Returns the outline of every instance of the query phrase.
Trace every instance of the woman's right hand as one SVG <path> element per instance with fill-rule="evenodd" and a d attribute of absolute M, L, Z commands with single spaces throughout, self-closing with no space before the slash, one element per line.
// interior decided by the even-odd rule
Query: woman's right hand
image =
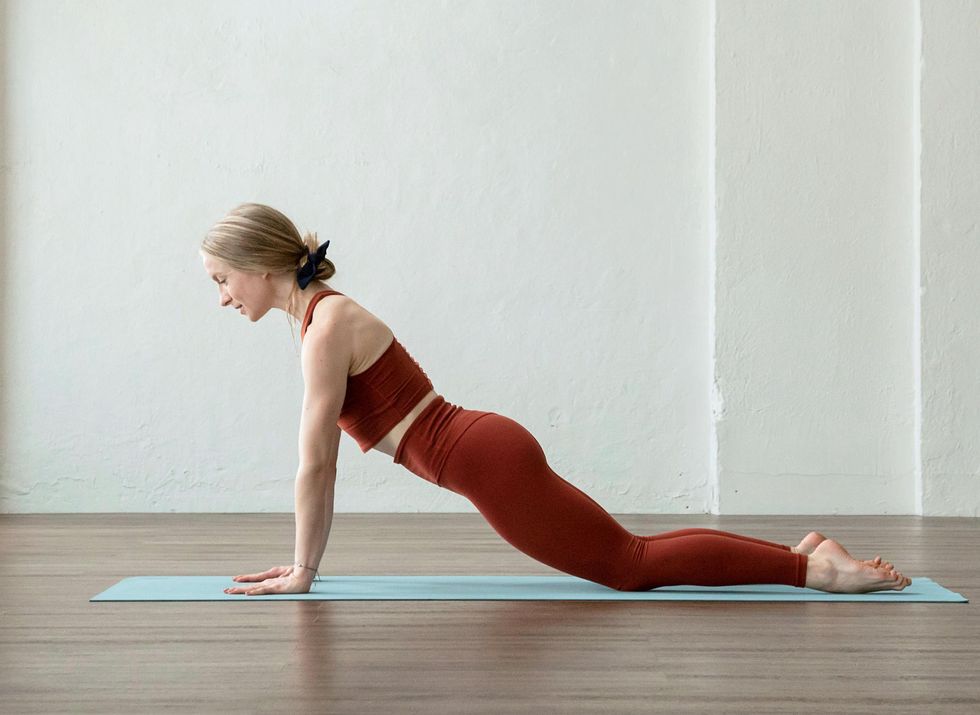
<path fill-rule="evenodd" d="M 250 582 L 263 581 L 267 579 L 281 577 L 290 575 L 294 569 L 294 565 L 273 567 L 264 572 L 254 574 L 238 575 L 232 579 L 237 582 Z"/>
<path fill-rule="evenodd" d="M 230 587 L 223 590 L 227 594 L 262 595 L 267 594 L 280 594 L 309 593 L 313 578 L 297 571 L 295 565 L 290 566 L 274 567 L 262 573 L 235 576 L 233 580 L 237 582 L 251 582 L 260 581 L 259 585 L 242 587 Z"/>

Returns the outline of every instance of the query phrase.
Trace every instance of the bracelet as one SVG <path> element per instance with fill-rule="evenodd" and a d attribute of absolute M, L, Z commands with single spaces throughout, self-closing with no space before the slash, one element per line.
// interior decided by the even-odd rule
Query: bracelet
<path fill-rule="evenodd" d="M 295 563 L 294 566 L 298 566 L 309 570 L 313 570 L 315 573 L 315 580 L 317 581 L 321 580 L 319 578 L 318 569 L 312 568 L 308 566 L 302 565 L 304 564 Z"/>

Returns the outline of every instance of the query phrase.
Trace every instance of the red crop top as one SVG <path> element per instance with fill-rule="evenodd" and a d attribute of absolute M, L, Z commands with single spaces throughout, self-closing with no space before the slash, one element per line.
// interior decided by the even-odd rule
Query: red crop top
<path fill-rule="evenodd" d="M 356 440 L 362 452 L 367 452 L 411 411 L 433 387 L 427 375 L 396 338 L 394 338 L 385 352 L 365 370 L 353 375 L 348 375 L 345 400 L 337 424 Z M 327 290 L 317 293 L 311 300 L 302 324 L 301 339 L 305 338 L 305 334 L 312 319 L 314 309 L 319 300 L 331 294 L 344 295 L 338 291 Z"/>

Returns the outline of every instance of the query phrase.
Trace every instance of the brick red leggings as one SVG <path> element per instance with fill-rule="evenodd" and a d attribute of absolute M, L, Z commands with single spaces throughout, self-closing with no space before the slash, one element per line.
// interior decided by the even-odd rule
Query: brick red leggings
<path fill-rule="evenodd" d="M 493 412 L 480 414 L 444 403 L 432 408 L 432 414 L 443 416 L 442 422 L 432 419 L 425 425 L 440 424 L 439 434 L 452 434 L 452 423 L 464 425 L 441 457 L 433 474 L 424 473 L 425 478 L 470 500 L 500 536 L 523 553 L 557 570 L 622 591 L 642 591 L 669 585 L 720 586 L 738 584 L 780 584 L 805 587 L 808 555 L 792 553 L 789 546 L 710 529 L 686 529 L 649 536 L 638 536 L 625 529 L 601 505 L 552 470 L 537 439 L 516 421 Z M 401 450 L 420 464 L 427 428 L 413 426 Z"/>

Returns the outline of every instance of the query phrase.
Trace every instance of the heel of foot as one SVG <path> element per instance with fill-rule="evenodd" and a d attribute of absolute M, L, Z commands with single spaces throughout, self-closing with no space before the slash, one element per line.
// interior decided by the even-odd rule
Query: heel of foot
<path fill-rule="evenodd" d="M 837 578 L 837 571 L 833 564 L 827 559 L 816 558 L 812 555 L 809 555 L 807 560 L 806 583 L 806 587 L 827 592 L 830 592 Z"/>

